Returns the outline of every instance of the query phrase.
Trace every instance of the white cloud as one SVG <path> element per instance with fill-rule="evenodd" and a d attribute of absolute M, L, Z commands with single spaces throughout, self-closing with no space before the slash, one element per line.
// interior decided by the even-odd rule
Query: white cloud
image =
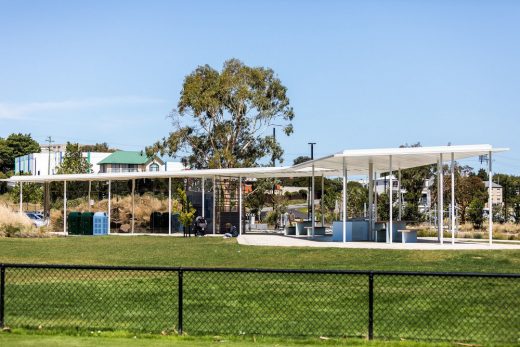
<path fill-rule="evenodd" d="M 118 106 L 142 104 L 155 104 L 168 102 L 165 99 L 132 96 L 125 96 L 123 97 L 96 98 L 76 99 L 57 101 L 30 102 L 26 103 L 6 103 L 0 102 L 0 119 L 14 120 L 17 119 L 26 119 L 28 115 L 41 112 L 58 111 L 68 111 L 81 110 L 90 108 L 94 108 Z"/>

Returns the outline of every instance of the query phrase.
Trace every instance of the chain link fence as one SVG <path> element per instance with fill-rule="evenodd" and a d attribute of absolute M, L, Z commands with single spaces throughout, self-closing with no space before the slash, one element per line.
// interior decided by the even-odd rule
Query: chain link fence
<path fill-rule="evenodd" d="M 373 339 L 399 339 L 471 342 L 520 342 L 520 275 L 506 274 L 411 273 L 403 272 L 235 269 L 165 268 L 0 264 L 0 325 L 15 328 L 96 331 L 119 330 L 147 333 L 188 333 L 194 335 L 222 334 L 241 335 L 359 337 Z"/>

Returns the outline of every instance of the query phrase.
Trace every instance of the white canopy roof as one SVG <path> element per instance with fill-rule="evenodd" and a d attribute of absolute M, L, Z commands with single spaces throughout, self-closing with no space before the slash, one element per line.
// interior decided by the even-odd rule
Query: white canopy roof
<path fill-rule="evenodd" d="M 347 150 L 336 154 L 305 162 L 292 167 L 291 169 L 297 171 L 303 169 L 307 169 L 313 165 L 320 170 L 328 170 L 342 172 L 344 161 L 349 175 L 364 175 L 368 174 L 369 163 L 372 163 L 374 171 L 389 171 L 391 156 L 393 170 L 404 169 L 434 164 L 443 156 L 443 161 L 450 161 L 452 153 L 455 160 L 459 160 L 488 154 L 491 152 L 500 152 L 510 150 L 507 148 L 494 148 L 488 144 L 480 145 L 447 146 L 427 147 L 390 148 Z"/>
<path fill-rule="evenodd" d="M 450 161 L 452 152 L 456 161 L 457 160 L 484 155 L 494 152 L 508 151 L 508 148 L 494 148 L 490 145 L 482 145 L 450 146 L 428 147 L 400 148 L 368 149 L 346 150 L 342 152 L 289 167 L 264 167 L 220 169 L 191 170 L 152 172 L 139 172 L 59 175 L 41 176 L 15 176 L 3 181 L 18 182 L 37 182 L 68 181 L 97 181 L 141 179 L 145 178 L 192 177 L 196 178 L 229 177 L 263 178 L 274 177 L 306 177 L 312 175 L 312 166 L 315 166 L 315 175 L 336 176 L 342 175 L 343 161 L 345 161 L 349 175 L 367 175 L 369 163 L 373 163 L 374 171 L 388 171 L 391 155 L 394 170 L 423 166 L 437 163 L 442 154 L 444 161 Z"/>

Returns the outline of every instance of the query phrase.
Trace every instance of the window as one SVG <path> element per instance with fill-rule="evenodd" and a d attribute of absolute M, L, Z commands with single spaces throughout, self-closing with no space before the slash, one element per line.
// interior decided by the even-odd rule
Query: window
<path fill-rule="evenodd" d="M 159 171 L 159 165 L 156 163 L 154 163 L 150 165 L 149 171 L 151 171 L 155 172 Z"/>

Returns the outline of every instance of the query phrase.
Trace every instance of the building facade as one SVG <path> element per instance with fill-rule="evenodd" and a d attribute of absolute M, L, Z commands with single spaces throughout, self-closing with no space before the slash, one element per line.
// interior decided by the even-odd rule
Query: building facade
<path fill-rule="evenodd" d="M 133 151 L 116 151 L 99 162 L 99 173 L 118 173 L 129 172 L 166 171 L 165 163 L 159 157 L 148 157 L 143 152 Z"/>
<path fill-rule="evenodd" d="M 29 174 L 34 176 L 47 175 L 53 175 L 57 173 L 57 169 L 63 162 L 65 151 L 53 151 L 49 152 L 48 148 L 42 149 L 42 152 L 29 154 L 15 158 L 15 174 Z M 81 152 L 84 159 L 93 166 L 91 168 L 91 173 L 97 173 L 100 169 L 99 162 L 110 155 L 112 153 L 98 152 Z"/>

